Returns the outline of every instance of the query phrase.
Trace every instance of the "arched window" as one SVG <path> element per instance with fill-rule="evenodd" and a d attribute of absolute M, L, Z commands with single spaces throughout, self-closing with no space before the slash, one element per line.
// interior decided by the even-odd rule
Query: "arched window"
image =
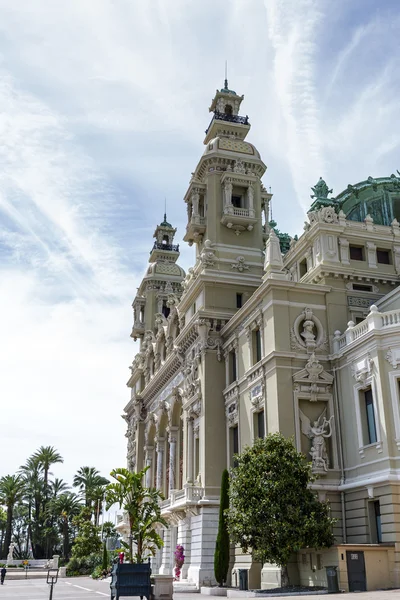
<path fill-rule="evenodd" d="M 228 104 L 226 105 L 225 106 L 225 114 L 231 116 L 232 116 L 233 112 L 232 106 Z"/>
<path fill-rule="evenodd" d="M 164 245 L 168 245 L 169 243 L 169 238 L 167 234 L 166 233 L 163 237 L 162 244 Z"/>
<path fill-rule="evenodd" d="M 162 310 L 162 314 L 166 317 L 164 318 L 168 318 L 168 317 L 170 313 L 170 308 L 167 304 L 167 300 L 164 299 L 163 301 Z"/>

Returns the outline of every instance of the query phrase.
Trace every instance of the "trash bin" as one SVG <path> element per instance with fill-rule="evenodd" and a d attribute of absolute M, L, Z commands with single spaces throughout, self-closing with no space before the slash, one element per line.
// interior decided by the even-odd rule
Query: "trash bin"
<path fill-rule="evenodd" d="M 328 593 L 338 593 L 339 591 L 338 576 L 337 570 L 337 566 L 326 566 L 327 582 L 328 589 Z"/>
<path fill-rule="evenodd" d="M 248 590 L 248 570 L 246 569 L 239 569 L 239 590 Z"/>

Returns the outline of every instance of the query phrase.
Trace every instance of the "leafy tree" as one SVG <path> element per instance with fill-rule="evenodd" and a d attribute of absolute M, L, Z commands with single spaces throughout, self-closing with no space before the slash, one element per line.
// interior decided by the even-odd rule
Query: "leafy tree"
<path fill-rule="evenodd" d="M 67 483 L 66 483 L 61 479 L 56 478 L 54 481 L 50 481 L 49 485 L 51 496 L 54 498 L 65 492 L 69 491 L 69 487 Z"/>
<path fill-rule="evenodd" d="M 85 506 L 73 520 L 73 524 L 78 527 L 78 533 L 75 539 L 72 549 L 72 558 L 77 558 L 77 559 L 86 557 L 92 554 L 97 554 L 101 551 L 102 543 L 100 537 L 100 528 L 92 523 L 90 509 Z"/>
<path fill-rule="evenodd" d="M 8 475 L 0 478 L 0 503 L 6 507 L 7 514 L 6 521 L 6 528 L 2 551 L 2 558 L 6 558 L 12 537 L 13 514 L 15 506 L 23 497 L 25 489 L 25 484 L 23 478 L 19 475 Z"/>
<path fill-rule="evenodd" d="M 227 526 L 227 522 L 226 511 L 229 507 L 229 472 L 225 469 L 222 474 L 220 502 L 218 531 L 214 556 L 214 571 L 216 579 L 220 586 L 222 587 L 226 580 L 229 567 L 230 553 L 230 541 Z"/>
<path fill-rule="evenodd" d="M 52 515 L 55 516 L 58 522 L 62 533 L 63 541 L 63 555 L 65 559 L 69 556 L 70 548 L 70 532 L 73 518 L 80 514 L 82 506 L 77 495 L 70 492 L 66 492 L 56 497 L 53 498 L 50 503 L 49 509 Z"/>
<path fill-rule="evenodd" d="M 109 566 L 109 555 L 107 549 L 106 543 L 104 541 L 103 545 L 103 549 L 102 566 L 103 571 L 107 571 Z"/>
<path fill-rule="evenodd" d="M 119 538 L 120 537 L 114 525 L 111 521 L 105 521 L 102 526 L 102 539 L 106 541 L 106 543 L 108 539 L 112 540 L 112 548 L 115 548 L 116 544 L 116 542 Z"/>
<path fill-rule="evenodd" d="M 78 487 L 86 507 L 90 508 L 92 512 L 96 512 L 96 506 L 99 506 L 99 502 L 104 498 L 105 487 L 109 482 L 109 480 L 102 476 L 96 468 L 85 466 L 79 469 L 75 475 L 73 481 L 73 486 Z M 98 520 L 96 515 L 96 525 Z M 99 511 L 97 511 L 98 516 Z"/>
<path fill-rule="evenodd" d="M 134 473 L 125 468 L 115 469 L 109 474 L 117 481 L 108 485 L 106 493 L 107 511 L 112 504 L 117 503 L 128 515 L 130 531 L 129 542 L 129 553 L 133 559 L 133 551 L 132 540 L 136 545 L 136 553 L 135 558 L 137 563 L 142 563 L 147 556 L 155 554 L 156 548 L 161 548 L 163 544 L 161 537 L 157 533 L 155 528 L 160 525 L 167 527 L 167 523 L 161 515 L 159 501 L 163 499 L 162 494 L 154 488 L 147 488 L 143 486 L 144 477 L 149 467 L 145 467 L 141 472 Z"/>
<path fill-rule="evenodd" d="M 6 530 L 7 522 L 7 514 L 5 510 L 0 506 L 0 557 L 3 545 Z"/>
<path fill-rule="evenodd" d="M 66 484 L 61 480 L 49 481 L 50 469 L 53 464 L 62 463 L 63 459 L 56 449 L 51 446 L 41 446 L 36 452 L 29 457 L 25 465 L 20 468 L 20 473 L 26 482 L 27 492 L 25 499 L 28 508 L 27 527 L 27 536 L 26 547 L 29 548 L 29 538 L 32 542 L 33 553 L 36 558 L 49 557 L 58 542 L 58 536 L 53 519 L 49 511 L 49 502 L 54 495 L 60 493 Z"/>
<path fill-rule="evenodd" d="M 252 447 L 247 447 L 242 454 L 237 457 L 237 465 L 231 470 L 230 507 L 227 512 L 228 520 L 228 528 L 232 542 L 238 543 L 244 552 L 251 550 L 257 561 L 276 563 L 282 570 L 282 585 L 289 585 L 287 565 L 292 554 L 303 548 L 316 548 L 330 547 L 334 542 L 332 529 L 335 519 L 331 518 L 328 503 L 320 503 L 308 484 L 316 479 L 312 474 L 310 463 L 305 463 L 305 457 L 295 449 L 292 439 L 287 439 L 278 432 L 263 439 L 257 439 Z"/>
<path fill-rule="evenodd" d="M 43 470 L 45 487 L 47 490 L 49 471 L 50 467 L 54 464 L 59 463 L 63 463 L 63 458 L 54 447 L 50 446 L 42 446 L 32 455 L 32 459 L 38 463 L 39 467 Z"/>

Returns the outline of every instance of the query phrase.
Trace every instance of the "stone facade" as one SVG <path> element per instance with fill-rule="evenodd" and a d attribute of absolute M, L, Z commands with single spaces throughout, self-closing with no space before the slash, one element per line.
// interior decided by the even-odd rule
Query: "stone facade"
<path fill-rule="evenodd" d="M 165 221 L 157 227 L 148 270 L 135 299 L 133 337 L 140 339 L 140 350 L 132 363 L 130 380 L 131 397 L 124 414 L 128 427 L 128 467 L 137 470 L 149 465 L 146 482 L 164 492 L 162 510 L 171 527 L 164 531 L 164 548 L 154 560 L 154 572 L 172 574 L 175 544 L 184 545 L 186 558 L 181 577 L 200 586 L 214 583 L 213 560 L 218 518 L 219 489 L 222 470 L 232 465 L 233 455 L 256 438 L 277 431 L 295 438 L 296 447 L 308 457 L 318 478 L 313 486 L 321 499 L 329 499 L 332 513 L 337 519 L 335 534 L 339 547 L 359 545 L 366 553 L 386 543 L 390 549 L 390 580 L 393 585 L 400 585 L 400 510 L 399 505 L 400 415 L 400 294 L 398 289 L 400 264 L 400 177 L 396 175 L 363 181 L 334 198 L 322 178 L 312 189 L 312 203 L 302 235 L 293 239 L 279 231 L 269 217 L 270 195 L 260 181 L 266 168 L 254 146 L 248 142 L 249 120 L 238 115 L 243 98 L 225 86 L 214 97 L 209 111 L 214 113 L 204 141 L 205 151 L 193 173 L 185 197 L 188 219 L 184 240 L 196 246 L 196 262 L 186 275 L 176 263 L 180 249 L 173 245 L 174 228 Z M 250 587 L 271 587 L 280 583 L 280 572 L 274 565 L 257 565 L 237 550 L 232 552 L 230 575 L 232 585 L 238 585 L 238 568 L 248 568 Z M 290 564 L 292 581 L 321 581 L 325 574 L 323 553 L 308 575 L 301 552 Z"/>

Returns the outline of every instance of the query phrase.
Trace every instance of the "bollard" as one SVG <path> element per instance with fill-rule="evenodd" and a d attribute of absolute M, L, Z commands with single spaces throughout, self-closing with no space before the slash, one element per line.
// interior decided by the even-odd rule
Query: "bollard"
<path fill-rule="evenodd" d="M 50 586 L 50 591 L 49 600 L 52 600 L 53 596 L 53 588 L 56 583 L 57 583 L 59 569 L 49 569 L 47 575 L 47 581 L 46 581 Z"/>

